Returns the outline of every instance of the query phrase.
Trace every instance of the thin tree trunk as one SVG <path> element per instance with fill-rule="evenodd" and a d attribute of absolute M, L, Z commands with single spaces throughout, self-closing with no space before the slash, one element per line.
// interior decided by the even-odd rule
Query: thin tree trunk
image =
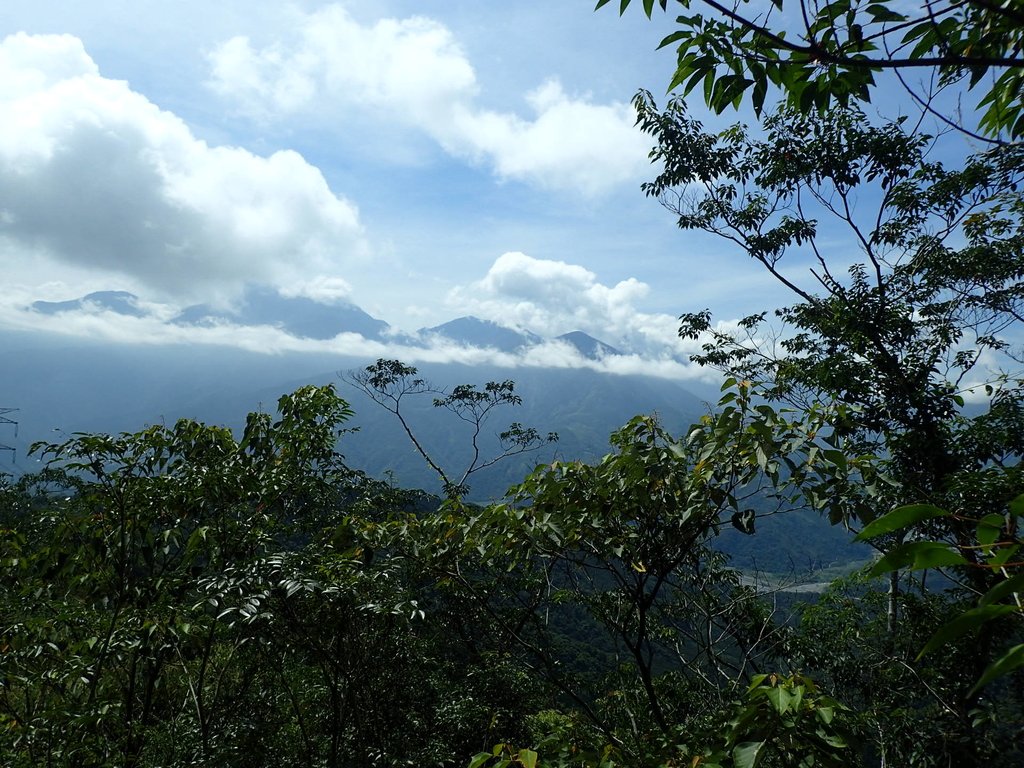
<path fill-rule="evenodd" d="M 889 585 L 887 603 L 887 631 L 891 640 L 895 636 L 898 618 L 899 575 L 899 571 L 893 570 L 889 575 Z"/>

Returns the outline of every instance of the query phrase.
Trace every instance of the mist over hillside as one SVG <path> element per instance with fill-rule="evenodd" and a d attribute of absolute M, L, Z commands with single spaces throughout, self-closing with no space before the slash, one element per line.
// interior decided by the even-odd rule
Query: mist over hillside
<path fill-rule="evenodd" d="M 227 347 L 172 345 L 121 345 L 35 333 L 7 333 L 0 340 L 0 352 L 8 363 L 0 380 L 0 407 L 18 408 L 9 415 L 19 426 L 0 424 L 0 443 L 16 451 L 0 451 L 0 471 L 16 474 L 35 471 L 42 465 L 28 450 L 35 441 L 61 441 L 76 432 L 122 432 L 187 418 L 240 429 L 250 411 L 274 412 L 278 397 L 305 384 L 334 384 L 356 412 L 338 446 L 349 465 L 377 477 L 391 476 L 398 485 L 440 493 L 441 483 L 413 448 L 396 419 L 338 375 L 361 369 L 374 361 L 363 357 L 302 353 L 263 354 Z M 663 378 L 602 373 L 591 369 L 474 366 L 459 364 L 419 364 L 419 375 L 440 390 L 459 384 L 514 380 L 523 405 L 497 410 L 484 428 L 482 442 L 484 455 L 497 451 L 497 434 L 515 421 L 545 433 L 558 432 L 559 441 L 501 462 L 471 477 L 470 500 L 496 500 L 540 463 L 561 460 L 595 461 L 609 451 L 608 436 L 635 415 L 655 413 L 670 432 L 680 434 L 711 407 L 708 403 L 679 384 Z M 758 534 L 750 538 L 726 528 L 721 539 L 725 550 L 741 554 L 738 565 L 784 570 L 826 566 L 864 556 L 848 547 L 849 535 L 811 515 L 791 519 L 777 515 L 760 522 Z M 430 394 L 408 400 L 407 418 L 428 452 L 447 470 L 461 471 L 469 460 L 469 425 L 433 405 Z"/>
<path fill-rule="evenodd" d="M 3 443 L 17 448 L 17 467 L 25 470 L 33 465 L 25 455 L 31 443 L 81 431 L 126 432 L 151 424 L 189 418 L 240 428 L 250 410 L 273 411 L 278 397 L 305 384 L 334 384 L 357 412 L 350 425 L 359 430 L 343 438 L 342 447 L 351 464 L 376 475 L 391 471 L 399 482 L 435 491 L 440 487 L 409 444 L 394 418 L 340 378 L 340 373 L 361 369 L 374 360 L 359 357 L 301 353 L 266 355 L 237 349 L 196 346 L 126 346 L 65 339 L 38 334 L 16 333 L 4 336 L 0 352 L 16 363 L 8 367 L 0 383 L 0 407 L 17 407 L 18 435 L 3 435 Z M 463 383 L 514 380 L 524 405 L 498 411 L 486 426 L 485 437 L 492 437 L 514 421 L 559 434 L 559 442 L 548 449 L 501 465 L 478 479 L 473 495 L 479 499 L 497 497 L 537 461 L 559 457 L 594 460 L 606 451 L 608 434 L 637 413 L 658 413 L 668 428 L 679 431 L 707 409 L 702 400 L 675 383 L 654 377 L 608 375 L 585 369 L 506 368 L 449 364 L 419 365 L 419 374 L 441 390 Z M 458 419 L 433 407 L 430 395 L 410 402 L 410 419 L 430 448 L 454 466 L 464 459 L 467 440 Z"/>

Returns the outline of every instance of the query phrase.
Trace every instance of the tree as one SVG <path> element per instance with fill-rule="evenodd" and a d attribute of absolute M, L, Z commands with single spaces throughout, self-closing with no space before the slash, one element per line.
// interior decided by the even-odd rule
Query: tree
<path fill-rule="evenodd" d="M 758 342 L 766 312 L 742 320 L 739 334 L 716 332 L 706 311 L 684 314 L 680 335 L 693 338 L 706 333 L 712 337 L 695 361 L 727 369 L 733 375 L 770 382 L 769 396 L 803 402 L 820 396 L 857 405 L 856 423 L 841 426 L 845 435 L 888 450 L 907 494 L 928 494 L 959 469 L 995 461 L 1005 464 L 1024 447 L 1013 429 L 991 429 L 992 442 L 964 432 L 970 424 L 956 419 L 962 396 L 981 360 L 1016 360 L 1011 338 L 1024 317 L 1024 191 L 1024 152 L 1019 145 L 997 147 L 972 157 L 961 171 L 926 160 L 928 137 L 904 131 L 900 122 L 874 128 L 856 110 L 836 111 L 820 118 L 784 110 L 764 120 L 765 136 L 753 137 L 740 125 L 714 136 L 689 116 L 681 99 L 659 113 L 649 95 L 636 99 L 641 127 L 659 141 L 654 153 L 665 169 L 643 188 L 675 214 L 680 228 L 704 230 L 730 241 L 787 287 L 799 302 L 776 313 L 791 331 L 772 345 Z M 1020 410 L 1020 396 L 1011 378 L 1000 381 L 994 372 L 988 391 L 1004 421 Z M 850 239 L 840 258 L 821 241 L 845 233 Z M 794 258 L 808 263 L 808 282 L 786 266 Z M 972 422 L 974 431 L 999 423 L 992 416 Z"/>
<path fill-rule="evenodd" d="M 553 749 L 593 753 L 595 764 L 612 757 L 628 765 L 696 757 L 712 742 L 748 683 L 783 657 L 788 631 L 774 621 L 773 614 L 708 545 L 724 519 L 744 529 L 750 526 L 749 500 L 764 490 L 764 474 L 778 475 L 779 463 L 773 457 L 809 447 L 803 420 L 790 431 L 781 415 L 773 430 L 762 429 L 765 415 L 751 399 L 749 387 L 735 381 L 736 388 L 720 412 L 693 426 L 684 440 L 671 437 L 652 417 L 637 417 L 611 436 L 613 450 L 598 463 L 558 462 L 541 466 L 510 492 L 510 501 L 482 509 L 449 502 L 441 515 L 422 521 L 419 548 L 461 605 L 479 607 L 478 627 L 488 627 L 538 678 L 547 681 L 570 700 L 581 722 L 558 738 L 541 738 L 545 760 Z M 572 654 L 581 642 L 593 652 L 581 671 Z M 519 752 L 499 749 L 490 756 L 498 761 L 522 759 Z"/>
<path fill-rule="evenodd" d="M 919 539 L 901 542 L 873 566 L 871 574 L 893 573 L 903 568 L 913 571 L 940 566 L 976 567 L 997 577 L 995 584 L 977 598 L 976 604 L 939 627 L 918 654 L 918 659 L 941 648 L 947 648 L 953 640 L 969 634 L 984 634 L 986 642 L 993 638 L 990 623 L 1011 618 L 1024 619 L 1024 564 L 1017 558 L 1024 546 L 1024 538 L 1020 533 L 1024 510 L 1024 493 L 1009 502 L 1005 513 L 978 511 L 961 510 L 956 515 L 930 504 L 917 504 L 898 508 L 876 520 L 862 530 L 857 538 L 867 540 L 902 531 L 924 521 L 942 520 L 948 524 L 954 517 L 959 525 L 966 523 L 975 526 L 974 544 L 963 550 L 973 555 L 972 559 L 939 541 Z M 998 678 L 1024 666 L 1024 643 L 1018 643 L 996 657 L 972 687 L 971 695 Z M 1019 633 L 1008 636 L 1015 642 L 1024 639 Z"/>
<path fill-rule="evenodd" d="M 868 765 L 910 765 L 921 768 L 966 764 L 965 755 L 972 755 L 979 765 L 1016 767 L 1022 754 L 1015 745 L 1019 728 L 1016 722 L 1021 703 L 1019 693 L 1004 688 L 976 703 L 966 723 L 958 700 L 973 683 L 974 658 L 980 650 L 974 642 L 960 640 L 918 662 L 915 658 L 936 627 L 963 611 L 964 603 L 939 590 L 907 592 L 901 595 L 901 618 L 894 635 L 888 630 L 886 593 L 872 588 L 872 580 L 863 573 L 834 581 L 816 602 L 803 609 L 791 648 L 792 662 L 813 674 L 822 687 L 832 691 L 852 710 L 851 724 L 869 753 Z"/>
<path fill-rule="evenodd" d="M 416 450 L 441 481 L 444 492 L 449 498 L 458 498 L 470 492 L 468 481 L 472 475 L 512 456 L 534 451 L 559 439 L 553 431 L 544 436 L 534 428 L 514 422 L 498 434 L 498 450 L 488 458 L 483 455 L 483 428 L 495 410 L 507 406 L 520 406 L 523 400 L 515 392 L 515 384 L 511 380 L 487 382 L 481 390 L 471 384 L 457 385 L 450 391 L 439 389 L 417 376 L 418 370 L 397 360 L 379 359 L 362 371 L 353 371 L 343 376 L 344 380 L 361 391 L 377 404 L 394 414 Z M 413 429 L 403 409 L 403 401 L 422 395 L 432 396 L 433 407 L 447 410 L 469 426 L 470 455 L 468 463 L 460 470 L 447 469 L 427 451 Z"/>
<path fill-rule="evenodd" d="M 806 114 L 870 101 L 878 73 L 891 72 L 919 107 L 964 132 L 999 143 L 1004 136 L 1012 140 L 1024 138 L 1024 5 L 1018 0 L 947 0 L 925 3 L 918 9 L 890 0 L 777 0 L 722 3 L 717 0 L 675 0 L 683 13 L 675 18 L 679 29 L 663 39 L 661 46 L 677 45 L 678 64 L 668 89 L 682 88 L 684 97 L 700 84 L 705 102 L 718 113 L 749 100 L 759 118 L 772 88 L 779 88 L 789 107 Z M 947 115 L 932 103 L 940 92 L 965 82 L 968 89 L 985 88 L 978 106 L 984 111 L 978 122 L 983 137 L 970 131 L 970 118 Z M 643 10 L 650 18 L 656 1 L 643 0 Z M 619 0 L 620 13 L 624 13 L 632 0 Z M 923 82 L 912 81 L 911 72 L 923 72 Z M 667 10 L 669 0 L 656 0 L 662 10 Z M 611 1 L 598 0 L 597 9 Z"/>
<path fill-rule="evenodd" d="M 4 561 L 1 635 L 5 649 L 0 668 L 3 692 L 0 714 L 5 732 L 15 735 L 12 763 L 141 765 L 162 727 L 173 723 L 197 739 L 187 743 L 206 761 L 219 752 L 215 723 L 224 724 L 224 702 L 250 694 L 254 674 L 240 660 L 252 662 L 250 637 L 230 630 L 227 606 L 196 599 L 196 587 L 205 578 L 254 563 L 308 529 L 311 512 L 341 499 L 359 485 L 359 476 L 340 463 L 334 448 L 338 425 L 352 412 L 331 390 L 308 387 L 281 399 L 276 423 L 267 414 L 251 414 L 241 441 L 228 430 L 187 420 L 116 436 L 79 434 L 62 443 L 32 446 L 49 462 L 48 472 L 36 481 L 50 494 L 18 509 L 5 533 L 18 555 Z"/>
<path fill-rule="evenodd" d="M 994 540 L 1007 541 L 999 557 L 1017 551 L 1015 499 L 1024 491 L 1022 472 L 1024 409 L 1017 345 L 1024 315 L 1024 158 L 1020 144 L 1001 144 L 968 157 L 960 169 L 929 159 L 931 139 L 898 121 L 875 125 L 854 107 L 822 114 L 784 107 L 763 119 L 761 136 L 738 125 L 714 135 L 689 116 L 680 98 L 660 112 L 648 93 L 636 99 L 641 127 L 658 141 L 652 157 L 662 164 L 662 172 L 643 188 L 673 212 L 681 228 L 703 230 L 728 240 L 792 292 L 795 303 L 774 312 L 782 327 L 769 328 L 766 311 L 740 320 L 735 331 L 714 326 L 707 310 L 683 314 L 680 335 L 704 341 L 694 360 L 755 383 L 769 403 L 846 405 L 817 437 L 829 464 L 817 480 L 803 472 L 787 481 L 836 522 L 865 527 L 901 505 L 927 505 L 950 513 L 907 518 L 870 537 L 885 553 L 891 572 L 887 628 L 895 636 L 901 567 L 942 568 L 976 598 L 985 594 L 982 615 L 1020 617 L 1018 583 L 991 552 Z M 956 746 L 958 760 L 974 761 L 980 748 L 968 713 L 977 706 L 977 686 L 963 685 L 949 696 L 965 735 Z M 977 620 L 979 652 L 970 657 L 974 681 L 1001 652 L 999 639 L 1020 631 Z M 964 413 L 965 398 L 984 394 L 988 407 L 974 417 Z M 856 482 L 867 465 L 879 482 Z"/>

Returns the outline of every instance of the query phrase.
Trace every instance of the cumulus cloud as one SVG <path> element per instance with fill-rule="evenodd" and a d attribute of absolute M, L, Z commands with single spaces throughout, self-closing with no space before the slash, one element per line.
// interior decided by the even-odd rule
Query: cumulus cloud
<path fill-rule="evenodd" d="M 42 260 L 74 268 L 99 269 L 166 295 L 206 298 L 211 290 L 231 294 L 244 282 L 295 283 L 301 276 L 323 274 L 323 286 L 339 287 L 338 276 L 352 260 L 364 257 L 367 248 L 355 205 L 331 191 L 321 173 L 293 151 L 280 151 L 264 158 L 237 147 L 211 146 L 194 136 L 182 120 L 148 101 L 124 82 L 104 78 L 77 38 L 67 35 L 29 35 L 19 32 L 0 41 L 0 165 L 0 259 L 8 261 Z"/>
<path fill-rule="evenodd" d="M 574 330 L 580 330 L 616 346 L 664 355 L 684 357 L 693 349 L 677 337 L 678 321 L 674 315 L 640 312 L 637 304 L 649 293 L 649 286 L 631 277 L 610 286 L 601 283 L 595 274 L 582 266 L 561 261 L 537 259 L 516 251 L 500 255 L 481 280 L 452 290 L 448 297 L 448 304 L 463 313 L 473 314 L 492 321 L 529 329 L 547 336 L 555 336 Z"/>
<path fill-rule="evenodd" d="M 422 130 L 454 156 L 488 164 L 497 176 L 557 189 L 572 189 L 587 195 L 597 195 L 621 183 L 635 181 L 648 166 L 649 141 L 634 127 L 635 113 L 626 103 L 596 104 L 585 97 L 568 95 L 557 80 L 550 80 L 525 96 L 532 115 L 526 116 L 484 109 L 478 105 L 479 86 L 474 68 L 450 31 L 439 22 L 419 16 L 403 19 L 383 19 L 371 25 L 361 25 L 340 6 L 332 5 L 301 18 L 298 35 L 257 49 L 247 37 L 231 38 L 212 51 L 210 86 L 252 115 L 262 118 L 324 108 L 324 104 L 374 111 L 383 119 Z"/>

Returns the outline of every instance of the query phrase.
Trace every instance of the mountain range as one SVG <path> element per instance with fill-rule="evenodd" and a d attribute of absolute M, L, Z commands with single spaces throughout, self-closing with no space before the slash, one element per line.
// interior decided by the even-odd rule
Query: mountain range
<path fill-rule="evenodd" d="M 303 296 L 286 296 L 268 286 L 248 286 L 239 304 L 231 309 L 217 308 L 208 304 L 190 305 L 179 312 L 169 321 L 180 326 L 205 326 L 223 324 L 276 327 L 296 337 L 318 340 L 332 339 L 343 333 L 355 333 L 366 339 L 401 343 L 410 346 L 423 346 L 431 341 L 444 340 L 468 347 L 484 348 L 513 353 L 550 341 L 563 342 L 585 358 L 595 360 L 624 353 L 616 348 L 581 331 L 574 330 L 548 340 L 528 330 L 521 330 L 471 316 L 464 316 L 436 326 L 422 328 L 414 335 L 395 332 L 386 321 L 375 318 L 354 304 L 343 301 L 325 303 Z M 93 292 L 79 298 L 65 301 L 34 301 L 30 307 L 37 312 L 53 316 L 67 312 L 104 311 L 134 317 L 144 317 L 148 312 L 138 297 L 127 291 L 112 290 Z"/>

